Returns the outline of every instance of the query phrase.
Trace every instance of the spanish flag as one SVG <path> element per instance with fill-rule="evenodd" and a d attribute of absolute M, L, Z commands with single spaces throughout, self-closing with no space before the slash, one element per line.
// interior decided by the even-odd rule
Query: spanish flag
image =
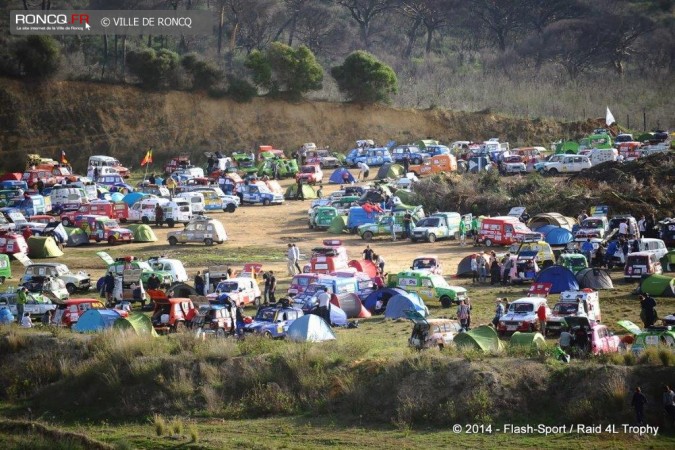
<path fill-rule="evenodd" d="M 148 150 L 145 155 L 140 164 L 141 166 L 145 166 L 146 164 L 150 164 L 153 162 L 152 155 L 152 149 L 148 149 Z"/>
<path fill-rule="evenodd" d="M 69 164 L 68 160 L 67 160 L 65 151 L 62 150 L 61 153 L 60 163 L 65 165 Z"/>

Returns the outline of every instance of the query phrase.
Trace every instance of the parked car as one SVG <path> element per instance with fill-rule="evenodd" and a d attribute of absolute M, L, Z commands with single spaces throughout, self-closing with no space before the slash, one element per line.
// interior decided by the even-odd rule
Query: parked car
<path fill-rule="evenodd" d="M 36 293 L 28 292 L 26 302 L 24 306 L 24 313 L 29 313 L 30 317 L 40 318 L 42 323 L 46 323 L 48 318 L 48 314 L 56 310 L 57 305 L 50 300 L 47 296 Z M 16 317 L 18 313 L 16 305 L 16 291 L 8 291 L 0 294 L 0 306 L 7 307 L 12 314 Z"/>
<path fill-rule="evenodd" d="M 414 164 L 418 165 L 422 163 L 423 159 L 428 156 L 420 150 L 417 146 L 411 145 L 399 145 L 391 149 L 391 156 L 394 162 L 401 164 L 407 156 L 410 164 Z"/>
<path fill-rule="evenodd" d="M 634 335 L 634 340 L 631 346 L 632 353 L 639 353 L 649 348 L 658 347 L 663 347 L 672 350 L 675 346 L 675 332 L 671 326 L 653 326 L 641 329 L 631 321 L 623 320 L 616 323 Z"/>
<path fill-rule="evenodd" d="M 507 174 L 516 174 L 525 173 L 527 170 L 524 158 L 519 155 L 511 155 L 503 158 L 500 163 L 500 168 L 502 173 Z"/>
<path fill-rule="evenodd" d="M 402 237 L 404 232 L 403 217 L 406 212 L 404 211 L 396 211 L 393 216 L 389 215 L 380 215 L 374 223 L 369 223 L 358 226 L 357 232 L 363 240 L 369 241 L 373 239 L 373 237 L 382 236 L 391 237 L 391 223 L 394 219 L 394 232 L 398 237 Z M 415 218 L 413 215 L 411 229 L 415 226 Z"/>
<path fill-rule="evenodd" d="M 311 273 L 304 273 L 300 274 L 294 275 L 289 285 L 287 292 L 288 296 L 291 297 L 301 294 L 313 283 L 316 283 L 320 275 Z"/>
<path fill-rule="evenodd" d="M 321 183 L 323 180 L 323 172 L 319 165 L 303 165 L 300 169 L 300 171 L 295 175 L 296 181 L 301 179 L 308 184 L 312 184 Z"/>
<path fill-rule="evenodd" d="M 171 278 L 174 283 L 184 283 L 189 281 L 189 278 L 181 260 L 162 257 L 150 257 L 147 262 L 155 273 L 161 273 L 164 277 L 164 274 L 170 274 Z"/>
<path fill-rule="evenodd" d="M 595 355 L 603 353 L 612 353 L 617 352 L 623 348 L 620 338 L 613 333 L 605 326 L 592 321 L 588 317 L 580 316 L 569 316 L 565 318 L 570 339 L 570 344 L 569 349 L 574 350 L 580 353 L 589 353 Z M 563 349 L 569 346 L 564 345 Z M 564 341 L 561 335 L 561 341 Z"/>
<path fill-rule="evenodd" d="M 211 335 L 218 337 L 225 337 L 234 332 L 236 320 L 232 315 L 231 309 L 223 305 L 217 305 L 209 304 L 200 307 L 197 314 L 192 320 L 191 326 L 195 331 L 197 337 L 203 337 Z"/>
<path fill-rule="evenodd" d="M 525 240 L 530 239 L 536 235 L 524 224 L 517 217 L 507 216 L 497 216 L 499 217 L 484 218 L 481 222 L 479 230 L 478 241 L 488 247 L 495 245 L 508 245 Z M 541 239 L 540 233 L 538 238 Z"/>
<path fill-rule="evenodd" d="M 71 327 L 78 321 L 80 316 L 90 309 L 106 309 L 104 305 L 100 300 L 88 298 L 78 298 L 74 299 L 69 299 L 58 305 L 52 320 L 54 325 L 66 327 Z"/>
<path fill-rule="evenodd" d="M 574 237 L 578 240 L 585 240 L 588 238 L 604 238 L 609 234 L 610 230 L 609 222 L 606 216 L 592 216 L 585 219 L 581 222 L 580 227 L 575 233 Z"/>
<path fill-rule="evenodd" d="M 417 222 L 412 229 L 410 238 L 414 242 L 421 240 L 425 240 L 428 242 L 434 242 L 438 239 L 450 238 L 453 239 L 459 239 L 459 226 L 462 219 L 461 215 L 456 212 L 444 212 L 440 213 L 436 213 Z"/>
<path fill-rule="evenodd" d="M 246 185 L 242 184 L 237 187 L 242 196 L 242 204 L 260 204 L 267 206 L 274 204 L 283 204 L 284 200 L 283 195 L 273 193 L 268 187 L 263 184 L 250 184 Z"/>
<path fill-rule="evenodd" d="M 190 222 L 182 230 L 169 232 L 167 238 L 169 245 L 174 246 L 180 243 L 184 244 L 189 243 L 203 243 L 207 246 L 211 246 L 215 243 L 222 244 L 227 240 L 227 235 L 222 223 L 218 220 L 210 218 L 206 216 L 194 216 Z"/>
<path fill-rule="evenodd" d="M 437 348 L 442 349 L 453 341 L 455 336 L 462 330 L 461 326 L 458 321 L 453 319 L 439 318 L 430 319 L 423 316 L 415 311 L 407 311 L 406 315 L 413 323 L 413 329 L 410 337 L 408 341 L 409 346 L 418 350 L 429 348 Z"/>
<path fill-rule="evenodd" d="M 598 292 L 590 289 L 585 289 L 581 291 L 562 291 L 559 301 L 555 304 L 551 313 L 547 318 L 546 333 L 559 333 L 567 327 L 566 321 L 568 317 L 586 317 L 593 322 L 601 322 L 601 312 Z"/>
<path fill-rule="evenodd" d="M 330 168 L 336 168 L 342 165 L 341 164 L 340 161 L 335 157 L 331 155 L 329 150 L 325 149 L 316 149 L 314 150 L 306 150 L 304 157 L 304 161 L 308 164 L 318 164 L 321 169 Z"/>
<path fill-rule="evenodd" d="M 626 262 L 624 268 L 624 279 L 626 282 L 640 280 L 644 275 L 658 274 L 662 274 L 663 270 L 659 258 L 653 253 L 644 251 L 631 253 L 626 258 Z"/>
<path fill-rule="evenodd" d="M 294 307 L 288 307 L 278 305 L 259 308 L 252 322 L 244 326 L 244 333 L 255 333 L 270 338 L 284 338 L 290 325 L 298 318 L 304 315 L 302 309 Z"/>
<path fill-rule="evenodd" d="M 562 158 L 544 163 L 542 170 L 545 174 L 552 175 L 556 175 L 560 173 L 570 173 L 579 172 L 591 168 L 592 166 L 591 160 L 587 156 L 577 155 L 563 155 Z"/>
<path fill-rule="evenodd" d="M 111 272 L 117 276 L 122 276 L 125 270 L 135 269 L 136 270 L 141 270 L 141 281 L 145 286 L 149 279 L 153 274 L 158 277 L 162 286 L 169 286 L 175 281 L 171 271 L 164 270 L 159 268 L 155 268 L 150 265 L 148 261 L 143 261 L 131 256 L 121 257 L 114 259 L 106 252 L 102 251 L 95 253 L 107 266 L 107 272 Z"/>
<path fill-rule="evenodd" d="M 312 208 L 309 219 L 309 229 L 316 229 L 325 230 L 329 228 L 332 223 L 333 219 L 338 216 L 338 212 L 336 208 L 328 206 L 320 206 L 322 207 Z"/>
<path fill-rule="evenodd" d="M 347 156 L 344 162 L 353 167 L 357 167 L 358 163 L 365 163 L 369 166 L 378 166 L 393 162 L 392 156 L 387 148 L 366 148 L 368 149 L 359 148 L 351 151 Z"/>
<path fill-rule="evenodd" d="M 82 271 L 75 273 L 71 272 L 69 268 L 64 264 L 60 263 L 35 263 L 26 267 L 24 274 L 21 281 L 22 283 L 26 282 L 35 277 L 50 277 L 62 280 L 69 294 L 72 295 L 78 292 L 88 292 L 91 287 L 91 282 L 90 275 Z"/>
<path fill-rule="evenodd" d="M 154 298 L 154 310 L 151 319 L 154 328 L 158 333 L 163 334 L 171 332 L 182 332 L 192 325 L 192 321 L 197 315 L 198 311 L 190 298 L 168 298 Z"/>
<path fill-rule="evenodd" d="M 390 275 L 387 283 L 389 287 L 397 287 L 407 291 L 416 293 L 425 301 L 439 300 L 443 307 L 448 308 L 454 303 L 458 303 L 467 298 L 467 290 L 459 286 L 450 286 L 442 276 L 430 273 L 425 270 L 410 270 L 401 272 L 395 275 Z"/>
<path fill-rule="evenodd" d="M 0 254 L 0 284 L 2 284 L 8 279 L 12 277 L 11 264 L 10 265 L 9 255 L 5 254 Z"/>
<path fill-rule="evenodd" d="M 231 301 L 240 306 L 244 306 L 250 304 L 259 304 L 261 299 L 261 291 L 255 278 L 243 277 L 236 277 L 221 281 L 216 285 L 215 292 L 206 296 L 211 300 L 214 300 L 223 294 L 227 294 Z"/>
<path fill-rule="evenodd" d="M 533 332 L 537 330 L 538 326 L 538 320 L 537 311 L 541 304 L 545 305 L 547 313 L 547 317 L 550 316 L 551 312 L 547 304 L 546 298 L 540 297 L 527 297 L 518 299 L 509 304 L 509 308 L 501 318 L 498 323 L 497 330 L 501 336 L 515 331 L 528 332 Z"/>
<path fill-rule="evenodd" d="M 423 255 L 415 258 L 410 268 L 413 270 L 425 270 L 432 274 L 441 275 L 443 274 L 442 265 L 440 259 L 437 255 Z"/>
<path fill-rule="evenodd" d="M 557 264 L 567 268 L 574 273 L 575 273 L 585 268 L 589 267 L 586 257 L 580 253 L 562 253 L 558 259 Z"/>
<path fill-rule="evenodd" d="M 65 212 L 60 215 L 60 220 L 66 228 L 74 225 L 76 221 L 76 217 L 82 215 L 90 215 L 103 216 L 120 221 L 122 223 L 126 222 L 128 217 L 128 205 L 124 202 L 112 202 L 104 200 L 94 200 L 81 206 L 75 211 L 71 211 Z"/>
<path fill-rule="evenodd" d="M 90 241 L 100 242 L 102 241 L 106 242 L 110 245 L 114 245 L 118 243 L 128 243 L 134 241 L 133 233 L 129 229 L 120 227 L 117 221 L 104 216 L 85 215 L 75 217 L 75 226 L 81 228 L 88 236 Z"/>

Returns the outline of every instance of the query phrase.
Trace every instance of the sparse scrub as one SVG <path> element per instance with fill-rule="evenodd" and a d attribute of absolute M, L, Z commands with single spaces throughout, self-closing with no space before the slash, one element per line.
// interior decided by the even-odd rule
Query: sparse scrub
<path fill-rule="evenodd" d="M 198 430 L 196 426 L 192 424 L 188 426 L 188 430 L 190 437 L 190 442 L 195 443 L 199 442 L 199 434 Z"/>
<path fill-rule="evenodd" d="M 152 422 L 155 432 L 156 436 L 162 436 L 166 434 L 169 428 L 168 427 L 166 421 L 161 415 L 155 414 L 153 418 L 153 422 Z"/>
<path fill-rule="evenodd" d="M 482 387 L 468 393 L 468 396 L 465 401 L 466 403 L 466 420 L 477 423 L 488 424 L 492 422 L 492 413 L 493 401 L 489 390 L 483 387 Z"/>

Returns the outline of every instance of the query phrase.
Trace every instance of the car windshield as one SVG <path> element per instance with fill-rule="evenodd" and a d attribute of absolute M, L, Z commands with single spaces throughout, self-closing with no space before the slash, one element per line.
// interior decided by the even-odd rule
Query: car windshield
<path fill-rule="evenodd" d="M 432 268 L 436 266 L 436 261 L 433 259 L 426 258 L 424 259 L 418 259 L 414 260 L 413 264 L 413 268 L 416 269 L 425 269 Z"/>
<path fill-rule="evenodd" d="M 418 222 L 417 225 L 419 227 L 435 227 L 439 226 L 440 222 L 440 218 L 425 218 Z"/>
<path fill-rule="evenodd" d="M 448 287 L 447 283 L 443 277 L 438 275 L 434 275 L 429 277 L 429 279 L 432 283 L 433 287 Z"/>
<path fill-rule="evenodd" d="M 645 256 L 630 256 L 629 259 L 628 265 L 635 265 L 646 266 L 648 263 L 648 258 Z"/>
<path fill-rule="evenodd" d="M 291 284 L 299 286 L 308 286 L 310 281 L 310 278 L 306 277 L 297 277 L 293 279 Z"/>
<path fill-rule="evenodd" d="M 224 281 L 220 283 L 217 286 L 216 290 L 227 293 L 228 292 L 236 292 L 238 289 L 238 283 L 236 282 L 228 281 Z"/>
<path fill-rule="evenodd" d="M 533 312 L 534 310 L 534 305 L 530 303 L 514 303 L 509 306 L 509 311 L 513 313 L 524 313 Z"/>
<path fill-rule="evenodd" d="M 603 227 L 603 221 L 600 219 L 586 219 L 583 223 L 584 228 L 585 227 L 592 228 L 599 228 Z"/>
<path fill-rule="evenodd" d="M 276 314 L 276 310 L 274 309 L 262 309 L 256 314 L 255 319 L 257 321 L 273 322 L 275 318 Z"/>
<path fill-rule="evenodd" d="M 118 228 L 119 226 L 118 222 L 114 220 L 105 220 L 104 222 L 103 220 L 103 225 L 107 228 Z"/>
<path fill-rule="evenodd" d="M 303 166 L 302 169 L 302 173 L 314 173 L 315 171 L 315 166 Z"/>
<path fill-rule="evenodd" d="M 554 309 L 554 313 L 561 315 L 567 315 L 576 314 L 578 311 L 578 305 L 575 303 L 560 303 L 555 305 Z"/>

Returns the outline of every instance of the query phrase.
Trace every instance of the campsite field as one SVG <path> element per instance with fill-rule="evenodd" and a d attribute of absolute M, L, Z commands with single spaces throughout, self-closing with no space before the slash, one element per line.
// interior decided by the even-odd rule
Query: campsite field
<path fill-rule="evenodd" d="M 439 427 L 439 420 L 428 420 L 415 408 L 407 415 L 398 408 L 390 422 L 374 422 L 355 412 L 348 414 L 336 407 L 325 413 L 293 407 L 277 413 L 267 409 L 256 418 L 225 408 L 215 412 L 207 405 L 180 406 L 174 415 L 171 405 L 161 409 L 159 422 L 165 421 L 163 436 L 156 436 L 158 416 L 148 415 L 106 418 L 93 406 L 79 408 L 76 391 L 72 391 L 74 405 L 59 413 L 52 412 L 56 406 L 43 399 L 27 414 L 35 399 L 20 395 L 0 405 L 0 413 L 15 419 L 36 419 L 66 434 L 57 439 L 66 448 L 95 448 L 97 443 L 82 444 L 68 437 L 68 433 L 81 433 L 99 442 L 108 443 L 117 448 L 321 448 L 325 447 L 342 448 L 481 448 L 501 446 L 508 448 L 568 448 L 579 445 L 591 448 L 675 448 L 675 436 L 669 434 L 652 437 L 629 434 L 558 434 L 547 436 L 536 434 L 481 434 L 453 433 L 450 419 Z M 299 377 L 324 377 L 326 373 L 359 367 L 359 371 L 396 372 L 386 364 L 410 364 L 410 371 L 433 374 L 438 361 L 488 365 L 480 370 L 489 371 L 503 365 L 501 377 L 506 384 L 510 368 L 520 371 L 517 354 L 495 357 L 434 350 L 420 356 L 406 346 L 411 328 L 409 321 L 388 321 L 376 317 L 361 321 L 358 329 L 337 329 L 338 344 L 319 348 L 320 357 L 308 346 L 299 347 L 285 342 L 250 343 L 255 349 L 235 350 L 234 342 L 195 350 L 176 337 L 159 337 L 167 341 L 148 350 L 148 344 L 132 343 L 119 351 L 134 371 L 144 372 L 130 361 L 152 361 L 147 373 L 161 373 L 147 378 L 148 390 L 153 392 L 166 374 L 188 373 L 192 365 L 200 371 L 223 370 L 216 362 L 232 355 L 249 357 L 252 368 L 256 358 L 269 355 L 274 362 L 299 354 L 311 361 L 317 358 L 325 366 L 291 367 Z M 183 260 L 190 276 L 212 264 L 228 264 L 237 270 L 246 262 L 261 262 L 265 270 L 273 269 L 278 277 L 280 294 L 289 286 L 284 252 L 289 241 L 296 243 L 305 255 L 324 239 L 336 237 L 327 233 L 309 230 L 307 224 L 309 202 L 291 201 L 281 206 L 245 206 L 233 213 L 209 214 L 223 221 L 229 241 L 219 246 L 190 245 L 170 247 L 166 241 L 167 228 L 154 228 L 159 242 L 110 247 L 106 244 L 66 249 L 62 261 L 72 269 L 88 271 L 94 280 L 103 275 L 105 266 L 95 253 L 103 249 L 115 257 L 133 255 L 144 258 L 160 254 Z M 467 287 L 473 304 L 472 325 L 486 324 L 492 319 L 495 297 L 507 297 L 511 300 L 524 296 L 527 286 L 504 287 L 472 284 L 470 279 L 452 278 L 460 259 L 478 249 L 451 241 L 430 243 L 392 242 L 385 238 L 372 241 L 370 245 L 386 259 L 386 272 L 404 271 L 419 254 L 438 254 L 442 260 L 447 281 Z M 639 305 L 632 291 L 636 286 L 623 283 L 620 272 L 613 272 L 616 290 L 601 293 L 603 321 L 618 334 L 622 331 L 614 324 L 621 318 L 639 322 Z M 50 431 L 23 433 L 15 423 L 0 421 L 0 446 L 7 448 L 54 448 L 54 435 Z M 59 359 L 54 372 L 85 382 L 96 372 L 93 382 L 119 387 L 123 374 L 107 375 L 87 359 L 75 368 L 58 368 L 65 363 Z M 53 334 L 58 342 L 82 345 L 84 355 L 96 360 L 96 346 L 102 345 L 100 341 L 88 345 L 89 336 L 73 336 L 64 330 Z M 180 389 L 183 395 L 204 396 L 200 382 L 186 380 L 168 383 L 171 389 Z M 358 258 L 367 243 L 354 235 L 341 235 L 351 258 Z M 573 361 L 570 367 L 578 365 L 588 372 L 614 363 L 610 357 L 603 357 L 597 360 Z M 433 317 L 454 317 L 455 311 L 431 302 L 429 306 Z M 564 368 L 552 367 L 544 355 L 535 359 L 542 369 L 564 375 Z M 545 405 L 542 422 L 556 423 L 556 405 Z M 525 416 L 514 410 L 512 423 L 535 424 L 532 413 Z M 622 417 L 629 417 L 631 412 L 619 393 Z M 104 398 L 105 402 L 120 401 L 119 412 L 128 407 L 125 400 Z M 491 423 L 491 418 L 475 413 L 476 422 Z M 14 282 L 22 271 L 18 264 L 13 262 Z M 664 314 L 669 308 L 659 299 L 659 311 Z M 181 361 L 187 347 L 193 360 Z M 161 365 L 155 361 L 163 351 L 166 360 Z M 675 358 L 665 358 L 663 366 L 675 364 Z M 564 389 L 575 388 L 553 378 Z M 324 190 L 326 195 L 338 187 L 328 186 Z M 344 392 L 355 389 L 345 381 Z M 20 332 L 39 334 L 39 328 Z M 218 377 L 218 389 L 227 390 Z"/>

